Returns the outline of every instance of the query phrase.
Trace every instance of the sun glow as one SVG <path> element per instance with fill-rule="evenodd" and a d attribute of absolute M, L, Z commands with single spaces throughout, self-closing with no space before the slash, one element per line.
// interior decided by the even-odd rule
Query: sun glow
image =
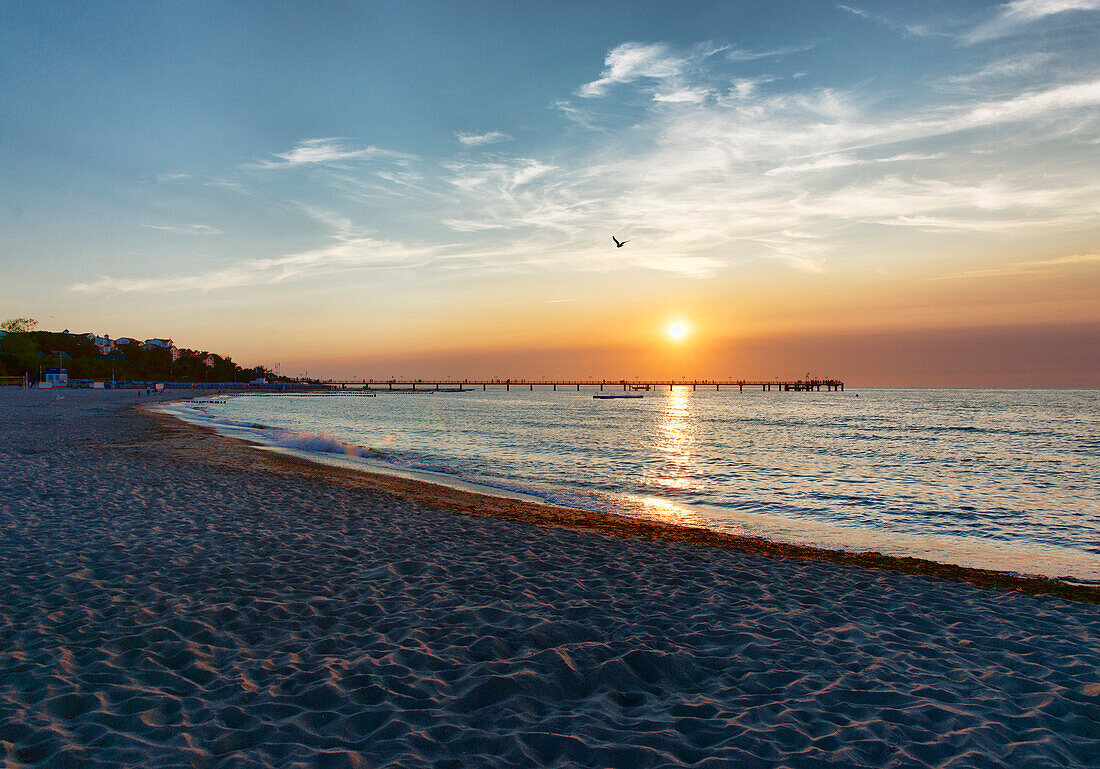
<path fill-rule="evenodd" d="M 669 338 L 674 341 L 681 341 L 688 335 L 689 329 L 688 325 L 682 321 L 674 321 L 667 326 L 666 333 Z"/>

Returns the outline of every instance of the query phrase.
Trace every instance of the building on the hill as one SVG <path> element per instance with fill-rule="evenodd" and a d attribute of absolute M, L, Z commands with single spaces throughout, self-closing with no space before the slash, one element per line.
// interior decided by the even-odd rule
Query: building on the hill
<path fill-rule="evenodd" d="M 148 347 L 156 347 L 168 350 L 174 363 L 179 357 L 179 351 L 171 339 L 164 339 L 154 338 L 143 341 L 143 346 Z"/>
<path fill-rule="evenodd" d="M 93 333 L 89 333 L 84 336 L 95 345 L 99 355 L 107 355 L 114 351 L 115 347 L 115 343 L 110 339 L 109 335 L 99 336 Z"/>

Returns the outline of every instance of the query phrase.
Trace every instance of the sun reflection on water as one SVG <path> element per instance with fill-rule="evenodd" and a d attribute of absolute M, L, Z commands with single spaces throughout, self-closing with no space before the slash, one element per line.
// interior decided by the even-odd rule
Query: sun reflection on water
<path fill-rule="evenodd" d="M 646 518 L 674 524 L 698 526 L 700 522 L 699 517 L 691 511 L 676 503 L 669 500 L 656 497 L 642 497 L 637 500 L 640 505 L 639 513 Z"/>
<path fill-rule="evenodd" d="M 652 480 L 658 487 L 672 491 L 688 491 L 694 489 L 694 447 L 696 436 L 696 422 L 691 410 L 691 393 L 685 387 L 668 391 L 665 407 L 659 419 L 657 449 L 664 460 Z"/>

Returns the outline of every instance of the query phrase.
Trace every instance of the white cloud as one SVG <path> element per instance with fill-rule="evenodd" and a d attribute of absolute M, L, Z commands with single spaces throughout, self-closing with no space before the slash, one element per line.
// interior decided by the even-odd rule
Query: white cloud
<path fill-rule="evenodd" d="M 742 62 L 751 61 L 759 59 L 786 55 L 810 50 L 814 46 L 808 45 L 803 46 L 790 47 L 761 51 L 751 51 L 737 48 L 725 49 L 719 49 L 725 51 L 725 59 L 731 62 Z"/>
<path fill-rule="evenodd" d="M 973 270 L 941 276 L 931 279 L 941 280 L 1004 277 L 1043 273 L 1065 268 L 1100 265 L 1100 254 L 1074 254 L 1046 259 L 1021 261 L 1013 262 L 993 268 L 981 270 Z"/>
<path fill-rule="evenodd" d="M 366 268 L 408 268 L 424 264 L 440 251 L 437 247 L 415 247 L 392 241 L 373 238 L 370 231 L 357 226 L 348 218 L 309 207 L 303 207 L 304 212 L 330 230 L 325 242 L 316 248 L 284 255 L 247 260 L 235 265 L 194 275 L 167 276 L 151 278 L 105 278 L 69 286 L 70 290 L 81 292 L 110 290 L 122 292 L 213 290 L 244 286 L 282 283 L 289 280 L 310 278 Z"/>
<path fill-rule="evenodd" d="M 500 229 L 514 230 L 529 227 L 538 227 L 572 232 L 577 229 L 575 202 L 563 185 L 563 178 L 568 172 L 530 158 L 511 158 L 484 162 L 453 162 L 445 165 L 448 175 L 444 177 L 453 190 L 440 193 L 470 215 L 443 218 L 443 223 L 455 230 L 466 232 Z"/>
<path fill-rule="evenodd" d="M 456 135 L 460 143 L 466 146 L 480 146 L 509 141 L 514 137 L 499 131 L 491 131 L 480 134 L 468 134 L 460 133 Z"/>
<path fill-rule="evenodd" d="M 858 7 L 840 4 L 837 8 L 846 12 L 913 35 L 946 35 L 971 44 L 1023 33 L 1036 22 L 1049 17 L 1073 11 L 1086 12 L 1100 9 L 1100 0 L 1013 0 L 997 5 L 991 17 L 975 25 L 969 20 L 947 16 L 935 20 L 931 23 L 921 23 L 899 20 L 896 13 L 886 14 L 872 12 Z"/>
<path fill-rule="evenodd" d="M 205 183 L 205 186 L 213 187 L 242 195 L 246 195 L 251 196 L 254 191 L 240 181 L 225 179 L 215 179 Z"/>
<path fill-rule="evenodd" d="M 704 88 L 683 88 L 667 93 L 659 93 L 653 96 L 653 100 L 657 102 L 674 103 L 699 103 L 705 100 L 711 93 L 710 89 Z"/>
<path fill-rule="evenodd" d="M 877 23 L 889 28 L 907 33 L 911 35 L 924 36 L 937 34 L 933 27 L 927 24 L 916 23 L 911 21 L 902 21 L 892 16 L 871 12 L 857 7 L 840 4 L 835 7 L 841 10 Z"/>
<path fill-rule="evenodd" d="M 693 279 L 768 259 L 808 273 L 823 271 L 865 243 L 869 234 L 904 242 L 908 232 L 967 233 L 975 239 L 1079 231 L 1096 226 L 1100 186 L 1085 159 L 1099 133 L 1100 80 L 1059 81 L 1056 67 L 1010 68 L 1010 61 L 975 62 L 972 74 L 956 77 L 974 85 L 1003 71 L 1014 79 L 999 94 L 942 87 L 943 81 L 888 105 L 868 90 L 805 86 L 806 81 L 762 72 L 747 78 L 735 60 L 736 49 L 678 48 L 668 44 L 625 43 L 609 52 L 600 78 L 581 86 L 580 96 L 555 105 L 573 121 L 566 140 L 546 153 L 470 153 L 462 148 L 486 145 L 495 133 L 458 135 L 462 147 L 436 160 L 405 155 L 336 139 L 310 139 L 258 166 L 264 168 L 317 167 L 308 175 L 252 174 L 247 178 L 258 200 L 285 208 L 287 197 L 310 202 L 304 211 L 325 228 L 315 247 L 191 276 L 91 281 L 79 290 L 204 289 L 297 280 L 344 271 L 425 265 L 442 270 L 656 270 Z M 613 249 L 611 233 L 632 241 L 627 248 Z M 1058 145 L 1057 164 L 1044 164 L 1051 146 Z"/>
<path fill-rule="evenodd" d="M 968 33 L 965 38 L 969 42 L 975 43 L 1018 33 L 1026 28 L 1033 22 L 1043 18 L 1071 11 L 1092 11 L 1100 9 L 1100 0 L 1014 0 L 1001 6 L 994 18 L 978 26 Z"/>
<path fill-rule="evenodd" d="M 944 82 L 949 85 L 966 86 L 984 85 L 990 81 L 1004 79 L 1011 79 L 1034 76 L 1039 68 L 1051 61 L 1054 57 L 1048 53 L 1035 53 L 992 62 L 976 71 L 948 77 Z"/>
<path fill-rule="evenodd" d="M 1093 107 L 1100 105 L 1100 80 L 1070 84 L 1043 91 L 1034 91 L 1009 99 L 980 104 L 955 118 L 943 121 L 942 132 L 961 130 L 973 127 L 1020 121 L 1043 117 L 1062 110 Z"/>
<path fill-rule="evenodd" d="M 671 273 L 687 277 L 699 279 L 707 278 L 716 274 L 724 265 L 723 261 L 714 257 L 698 256 L 686 256 L 654 255 L 652 256 L 643 256 L 638 263 L 641 267 L 652 270 Z"/>
<path fill-rule="evenodd" d="M 837 8 L 848 12 L 859 17 L 872 19 L 876 16 L 865 10 L 842 4 L 838 4 Z"/>
<path fill-rule="evenodd" d="M 406 159 L 410 156 L 395 152 L 384 150 L 371 146 L 360 148 L 349 147 L 346 141 L 335 138 L 306 139 L 290 151 L 274 154 L 273 159 L 246 166 L 253 168 L 282 168 L 315 165 L 324 165 L 379 158 L 394 160 L 399 159 Z"/>
<path fill-rule="evenodd" d="M 195 224 L 183 226 L 157 225 L 144 224 L 140 226 L 145 228 L 168 232 L 175 234 L 194 235 L 219 235 L 224 233 L 220 230 L 204 224 Z"/>
<path fill-rule="evenodd" d="M 853 155 L 844 154 L 826 155 L 807 162 L 793 164 L 776 167 L 764 172 L 768 176 L 776 176 L 852 167 L 864 165 L 934 160 L 944 158 L 944 153 L 921 154 L 917 153 L 904 153 L 897 155 L 879 158 L 860 158 Z"/>
<path fill-rule="evenodd" d="M 498 230 L 506 228 L 504 224 L 490 221 L 469 220 L 463 219 L 442 219 L 441 223 L 445 226 L 456 231 L 463 232 L 476 232 L 488 230 Z"/>
<path fill-rule="evenodd" d="M 679 76 L 687 64 L 687 58 L 672 54 L 671 47 L 663 43 L 646 44 L 633 42 L 628 42 L 620 45 L 610 51 L 605 60 L 605 68 L 599 79 L 582 85 L 577 94 L 583 97 L 598 97 L 604 95 L 611 85 L 629 83 L 643 78 L 661 80 L 665 80 Z"/>
<path fill-rule="evenodd" d="M 806 162 L 791 164 L 772 168 L 764 173 L 768 176 L 777 176 L 849 167 L 865 162 L 852 155 L 837 154 L 823 156 Z"/>

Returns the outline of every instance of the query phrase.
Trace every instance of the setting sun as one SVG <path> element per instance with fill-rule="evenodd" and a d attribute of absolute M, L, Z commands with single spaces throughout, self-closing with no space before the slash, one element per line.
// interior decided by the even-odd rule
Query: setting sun
<path fill-rule="evenodd" d="M 679 341 L 683 339 L 687 336 L 689 329 L 686 323 L 679 321 L 674 321 L 666 328 L 666 333 L 669 338 L 675 341 Z"/>

